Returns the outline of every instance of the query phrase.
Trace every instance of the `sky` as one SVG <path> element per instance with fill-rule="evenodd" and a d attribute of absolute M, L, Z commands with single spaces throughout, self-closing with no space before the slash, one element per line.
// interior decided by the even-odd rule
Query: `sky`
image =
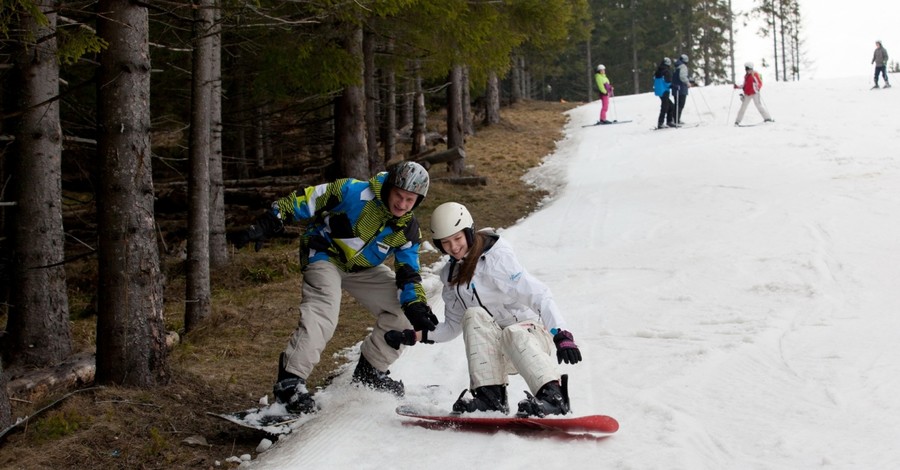
<path fill-rule="evenodd" d="M 801 32 L 807 63 L 806 70 L 801 71 L 801 79 L 810 78 L 815 79 L 845 77 L 865 75 L 870 79 L 874 73 L 874 67 L 871 62 L 876 40 L 880 40 L 891 56 L 893 61 L 900 61 L 900 28 L 896 27 L 900 15 L 900 2 L 881 0 L 855 0 L 851 2 L 837 2 L 821 0 L 800 0 L 803 25 Z M 758 23 L 746 27 L 736 24 L 739 30 L 736 35 L 736 64 L 740 72 L 742 64 L 748 61 L 760 64 L 763 57 L 771 64 L 773 55 L 771 38 L 765 39 L 757 37 Z M 734 13 L 750 11 L 757 2 L 753 0 L 731 0 Z M 774 78 L 774 68 L 763 71 Z"/>
<path fill-rule="evenodd" d="M 590 103 L 570 111 L 564 139 L 523 181 L 552 192 L 537 211 L 499 233 L 514 246 L 523 265 L 551 288 L 585 359 L 580 364 L 559 366 L 569 377 L 573 414 L 605 414 L 618 419 L 620 430 L 606 438 L 561 439 L 554 436 L 424 429 L 393 412 L 400 403 L 448 409 L 469 382 L 463 341 L 409 347 L 391 369 L 391 376 L 404 381 L 407 393 L 403 399 L 349 385 L 359 346 L 345 352 L 351 362 L 329 387 L 315 394 L 322 409 L 243 467 L 262 469 L 355 469 L 418 468 L 439 470 L 552 468 L 581 469 L 894 469 L 900 459 L 900 348 L 897 340 L 900 329 L 900 215 L 900 163 L 895 148 L 900 134 L 895 119 L 884 119 L 900 107 L 900 90 L 872 90 L 857 77 L 765 84 L 762 97 L 777 122 L 753 127 L 733 127 L 738 98 L 732 87 L 718 86 L 691 89 L 684 119 L 697 127 L 654 131 L 658 101 L 651 93 L 613 98 L 611 117 L 629 123 L 581 128 L 597 119 L 599 103 Z M 424 267 L 424 283 L 435 312 L 442 319 L 437 264 Z M 524 397 L 525 385 L 519 376 L 510 376 L 510 406 Z M 752 106 L 744 122 L 762 121 Z M 827 118 L 838 106 L 841 119 Z"/>

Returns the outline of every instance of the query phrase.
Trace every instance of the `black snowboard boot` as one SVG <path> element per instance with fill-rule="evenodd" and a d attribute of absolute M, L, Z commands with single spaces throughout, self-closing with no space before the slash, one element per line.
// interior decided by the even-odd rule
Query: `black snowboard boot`
<path fill-rule="evenodd" d="M 353 374 L 352 382 L 362 384 L 375 390 L 389 392 L 399 397 L 403 397 L 405 393 L 404 386 L 402 381 L 396 381 L 389 377 L 390 371 L 381 372 L 371 365 L 365 357 L 361 355 Z"/>
<path fill-rule="evenodd" d="M 468 390 L 464 390 L 452 407 L 452 411 L 456 413 L 462 413 L 478 411 L 499 411 L 505 414 L 509 414 L 509 409 L 506 389 L 506 385 L 489 385 L 476 388 L 472 391 L 472 399 L 463 398 Z"/>
<path fill-rule="evenodd" d="M 288 412 L 296 414 L 310 413 L 314 412 L 318 409 L 306 386 L 306 380 L 288 372 L 284 368 L 284 353 L 282 353 L 279 360 L 279 368 L 277 381 L 273 387 L 273 393 L 277 403 L 284 404 Z"/>
<path fill-rule="evenodd" d="M 567 375 L 563 375 L 561 382 L 553 381 L 542 386 L 535 396 L 525 391 L 527 398 L 519 402 L 517 416 L 523 417 L 528 416 L 542 417 L 550 414 L 561 415 L 570 413 L 570 406 L 567 387 Z"/>

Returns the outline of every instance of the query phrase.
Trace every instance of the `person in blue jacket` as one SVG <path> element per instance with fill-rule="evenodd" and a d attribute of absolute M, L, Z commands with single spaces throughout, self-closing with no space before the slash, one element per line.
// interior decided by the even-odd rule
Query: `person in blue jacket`
<path fill-rule="evenodd" d="M 675 64 L 672 81 L 672 93 L 675 100 L 675 123 L 678 125 L 682 124 L 682 117 L 683 111 L 688 95 L 688 91 L 690 87 L 689 70 L 687 64 L 690 58 L 685 54 L 681 54 Z"/>
<path fill-rule="evenodd" d="M 675 127 L 674 106 L 671 99 L 672 73 L 671 68 L 672 62 L 669 57 L 665 57 L 660 63 L 654 75 L 654 94 L 659 97 L 661 101 L 657 128 L 664 128 L 664 121 L 667 127 Z"/>
<path fill-rule="evenodd" d="M 421 280 L 418 254 L 421 240 L 420 226 L 412 211 L 426 196 L 430 180 L 427 170 L 417 163 L 406 161 L 365 181 L 347 178 L 306 188 L 279 199 L 247 229 L 232 235 L 233 242 L 238 248 L 255 241 L 257 251 L 264 240 L 283 231 L 283 222 L 306 221 L 308 227 L 302 237 L 300 251 L 303 276 L 300 322 L 280 357 L 278 375 L 273 391 L 276 400 L 293 413 L 309 413 L 318 409 L 306 386 L 306 381 L 335 330 L 340 312 L 342 289 L 347 291 L 376 317 L 374 328 L 361 345 L 361 356 L 353 374 L 353 382 L 400 396 L 404 395 L 404 384 L 389 377 L 388 367 L 400 356 L 400 351 L 386 344 L 384 334 L 392 329 L 434 330 L 438 321 L 428 305 Z M 393 271 L 383 263 L 391 256 L 395 257 Z"/>

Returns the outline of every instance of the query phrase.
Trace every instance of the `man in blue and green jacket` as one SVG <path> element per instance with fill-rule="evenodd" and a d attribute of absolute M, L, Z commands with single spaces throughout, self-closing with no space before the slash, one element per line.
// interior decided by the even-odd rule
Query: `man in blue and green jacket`
<path fill-rule="evenodd" d="M 353 376 L 353 381 L 403 397 L 403 383 L 390 378 L 388 368 L 402 352 L 386 344 L 384 333 L 411 327 L 419 331 L 433 331 L 438 321 L 427 303 L 419 272 L 420 227 L 413 211 L 426 196 L 430 181 L 427 170 L 415 162 L 402 162 L 387 172 L 380 173 L 366 181 L 347 178 L 306 188 L 274 202 L 271 209 L 260 216 L 250 228 L 234 235 L 233 240 L 237 248 L 254 241 L 258 250 L 264 240 L 283 231 L 283 222 L 307 221 L 307 228 L 301 240 L 300 254 L 303 277 L 300 321 L 279 361 L 279 374 L 273 390 L 276 399 L 294 413 L 309 413 L 317 409 L 305 381 L 319 360 L 337 325 L 343 289 L 347 291 L 376 317 L 375 327 L 362 343 L 360 359 Z M 394 259 L 394 271 L 383 263 L 392 255 Z"/>

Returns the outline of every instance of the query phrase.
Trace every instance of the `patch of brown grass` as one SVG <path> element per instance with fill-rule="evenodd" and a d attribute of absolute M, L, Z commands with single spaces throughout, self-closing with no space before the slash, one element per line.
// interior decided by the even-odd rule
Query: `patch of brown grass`
<path fill-rule="evenodd" d="M 171 383 L 149 391 L 110 387 L 74 395 L 28 423 L 25 429 L 11 434 L 0 446 L 0 469 L 114 468 L 131 469 L 212 468 L 232 455 L 253 454 L 261 436 L 205 415 L 207 411 L 220 412 L 249 408 L 270 391 L 277 371 L 277 359 L 299 319 L 300 279 L 296 240 L 273 242 L 257 254 L 248 248 L 234 254 L 230 265 L 213 273 L 213 314 L 203 326 L 184 338 L 170 354 Z M 423 228 L 428 228 L 431 210 L 439 204 L 453 199 L 468 206 L 480 227 L 508 227 L 535 208 L 544 195 L 524 185 L 519 178 L 553 151 L 567 117 L 563 113 L 574 105 L 548 102 L 525 102 L 503 110 L 501 124 L 480 130 L 465 143 L 470 173 L 488 178 L 488 186 L 460 186 L 436 181 L 417 213 Z M 311 386 L 324 386 L 343 361 L 338 353 L 362 340 L 373 319 L 346 295 L 338 328 L 310 379 Z M 167 267 L 167 327 L 177 330 L 183 326 L 184 280 L 176 263 Z M 82 349 L 93 342 L 94 329 L 93 316 L 74 322 L 75 343 Z M 27 416 L 47 403 L 14 402 L 14 416 Z M 208 445 L 189 445 L 183 441 L 192 436 L 203 436 Z M 437 260 L 434 254 L 423 254 L 422 263 L 424 267 Z M 436 166 L 430 170 L 433 178 L 440 178 L 445 170 Z"/>

